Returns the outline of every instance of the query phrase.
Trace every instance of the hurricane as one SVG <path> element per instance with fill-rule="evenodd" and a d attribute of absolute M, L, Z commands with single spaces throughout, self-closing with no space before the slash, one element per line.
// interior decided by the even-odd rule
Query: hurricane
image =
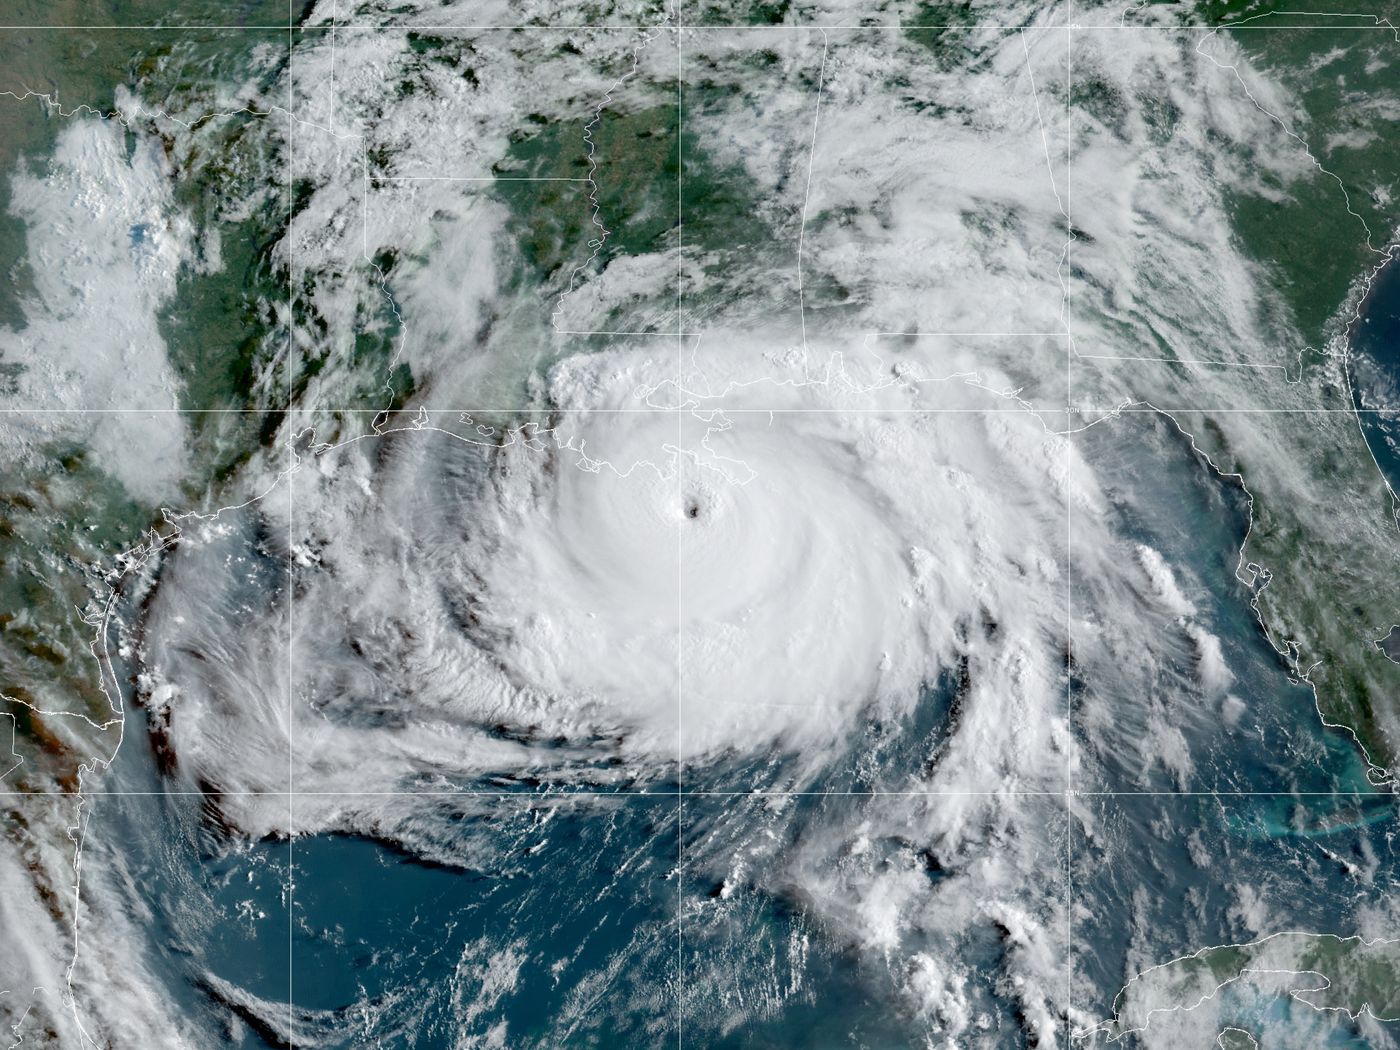
<path fill-rule="evenodd" d="M 1381 161 L 1397 91 L 1385 19 L 1184 5 L 586 5 L 341 4 L 328 0 L 291 13 L 153 12 L 148 34 L 69 25 L 34 59 L 38 29 L 13 29 L 5 166 L 18 291 L 0 304 L 7 472 L 5 709 L 15 726 L 0 911 L 19 948 L 0 963 L 0 1011 L 15 1045 L 133 1047 L 802 1047 L 1392 1046 L 1396 668 L 1383 643 L 1398 614 L 1389 267 L 1395 215 Z M 88 39 L 91 72 L 61 48 Z"/>

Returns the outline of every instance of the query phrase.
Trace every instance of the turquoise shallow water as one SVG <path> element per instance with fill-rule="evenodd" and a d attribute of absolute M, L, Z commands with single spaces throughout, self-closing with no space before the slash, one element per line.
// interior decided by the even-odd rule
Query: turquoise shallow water
<path fill-rule="evenodd" d="M 966 821 L 959 844 L 927 841 L 899 827 L 907 801 L 863 794 L 935 765 L 962 701 L 958 666 L 925 684 L 913 713 L 902 722 L 864 725 L 807 796 L 782 809 L 741 790 L 800 766 L 792 754 L 728 754 L 687 772 L 683 806 L 672 779 L 650 781 L 654 793 L 605 799 L 541 797 L 528 782 L 501 796 L 490 778 L 390 805 L 362 832 L 248 839 L 223 821 L 227 798 L 165 792 L 196 787 L 164 771 L 136 708 L 117 767 L 92 785 L 142 794 L 94 797 L 85 848 L 85 895 L 131 920 L 131 950 L 154 974 L 153 994 L 196 1046 L 264 1047 L 547 1048 L 686 1046 L 738 1050 L 928 1047 L 931 1020 L 897 993 L 916 951 L 937 968 L 968 970 L 965 1041 L 1015 1048 L 1032 1044 L 1023 975 L 1047 970 L 1084 1017 L 1102 1017 L 1134 968 L 1247 933 L 1246 905 L 1292 927 L 1353 932 L 1362 913 L 1385 914 L 1400 887 L 1393 797 L 1370 789 L 1352 742 L 1321 727 L 1308 690 L 1293 683 L 1263 636 L 1233 571 L 1246 520 L 1241 493 L 1209 475 L 1168 423 L 1143 417 L 1087 432 L 1075 441 L 1119 497 L 1108 510 L 1115 536 L 1151 546 L 1192 581 L 1201 618 L 1220 637 L 1243 715 L 1227 728 L 1218 702 L 1192 699 L 1178 688 L 1191 672 L 1188 649 L 1132 679 L 1078 666 L 1068 687 L 1077 712 L 1111 710 L 1107 724 L 1076 723 L 1078 796 L 1001 809 L 1001 823 Z M 215 406 L 241 395 L 242 364 L 213 334 L 243 336 L 237 308 L 244 286 L 280 288 L 280 275 L 261 271 L 270 232 L 253 223 L 224 239 L 226 272 L 184 289 L 167 331 L 173 357 L 202 382 L 192 401 Z M 1358 343 L 1362 380 L 1363 428 L 1383 470 L 1400 485 L 1400 277 L 1390 271 L 1376 287 Z M 1052 932 L 1036 943 L 1011 913 L 989 907 L 1005 888 L 987 883 L 960 897 L 947 892 L 987 855 L 1020 855 L 1023 911 L 1052 917 Z M 1235 1004 L 1239 1020 L 1294 1031 L 1294 1046 L 1377 1046 L 1349 1029 L 1269 1000 Z M 948 935 L 908 934 L 895 950 L 880 939 L 909 916 L 884 914 L 861 890 L 893 871 Z M 1180 733 L 1190 775 L 1143 760 L 1153 704 Z M 99 35 L 102 59 L 69 59 L 107 91 L 137 49 Z M 287 582 L 270 554 L 264 580 L 242 579 L 248 609 L 276 607 Z M 233 12 L 188 4 L 188 16 L 273 24 L 281 12 L 246 3 Z M 150 5 L 106 4 L 93 17 L 118 22 L 152 13 Z M 0 227 L 0 258 L 19 259 L 26 248 L 13 225 Z M 15 302 L 0 296 L 0 321 L 16 321 Z M 959 871 L 939 857 L 961 848 Z M 1050 846 L 1015 852 L 1036 835 Z M 1072 927 L 1068 957 L 1055 938 Z M 955 798 L 926 803 L 954 812 Z"/>

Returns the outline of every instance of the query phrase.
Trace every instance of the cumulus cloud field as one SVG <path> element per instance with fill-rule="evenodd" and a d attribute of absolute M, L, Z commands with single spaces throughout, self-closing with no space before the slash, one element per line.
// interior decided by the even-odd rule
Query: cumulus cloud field
<path fill-rule="evenodd" d="M 5 177 L 34 281 L 0 340 L 14 415 L 0 441 L 14 472 L 42 473 L 62 442 L 148 514 L 120 552 L 94 549 L 82 673 L 102 684 L 39 796 L 15 802 L 0 907 L 25 947 L 0 963 L 0 1008 L 17 1042 L 59 1046 L 345 1045 L 344 1030 L 410 1045 L 427 1029 L 401 990 L 322 1009 L 226 974 L 198 908 L 165 916 L 141 884 L 155 857 L 193 857 L 180 892 L 237 916 L 260 951 L 286 931 L 294 879 L 275 857 L 362 837 L 450 871 L 559 873 L 558 842 L 585 841 L 599 896 L 640 912 L 555 960 L 506 920 L 460 949 L 446 1002 L 458 1047 L 600 1045 L 586 1004 L 637 1013 L 636 1046 L 688 1027 L 721 1046 L 821 1003 L 837 971 L 879 1007 L 849 1031 L 926 1047 L 1089 1046 L 1118 989 L 1180 936 L 1271 935 L 1309 918 L 1387 925 L 1385 862 L 1350 860 L 1362 885 L 1349 905 L 1285 904 L 1294 883 L 1257 876 L 1249 849 L 1195 839 L 1190 816 L 1110 813 L 1086 796 L 1305 791 L 1319 778 L 1384 791 L 1399 744 L 1391 664 L 1371 644 L 1396 617 L 1393 498 L 1352 414 L 1345 332 L 1392 235 L 1321 159 L 1304 92 L 1242 39 L 1144 9 L 1086 8 L 1072 31 L 1060 5 L 970 5 L 954 24 L 912 29 L 942 11 L 809 6 L 767 25 L 706 8 L 686 20 L 662 6 L 592 12 L 581 27 L 546 6 L 312 4 L 282 62 L 262 47 L 224 87 L 143 97 L 138 76 L 105 111 L 15 90 L 0 105 L 38 107 L 53 126 L 49 153 L 21 156 Z M 1358 260 L 1319 342 L 1238 217 L 1241 197 L 1281 203 L 1333 190 Z M 190 410 L 190 340 L 226 338 L 222 322 L 190 336 L 192 281 L 228 272 L 241 251 L 262 338 L 239 344 L 236 426 Z M 1148 835 L 1200 877 L 1179 928 L 1152 927 L 1155 864 L 1124 844 Z M 1339 31 L 1335 61 L 1373 105 L 1394 104 L 1383 38 Z M 258 143 L 281 178 L 248 187 L 212 158 L 234 128 Z M 165 796 L 166 845 L 132 846 L 147 819 L 108 792 Z M 509 1011 L 547 974 L 562 988 L 536 1029 Z M 20 718 L 63 720 L 19 696 L 14 780 L 49 769 L 21 749 Z M 191 204 L 190 179 L 228 178 L 215 212 Z M 1113 947 L 1113 963 L 1085 962 L 1087 929 Z M 1326 140 L 1328 153 L 1366 146 L 1360 131 Z M 556 906 L 532 888 L 516 913 Z M 1278 870 L 1308 870 L 1292 842 Z"/>

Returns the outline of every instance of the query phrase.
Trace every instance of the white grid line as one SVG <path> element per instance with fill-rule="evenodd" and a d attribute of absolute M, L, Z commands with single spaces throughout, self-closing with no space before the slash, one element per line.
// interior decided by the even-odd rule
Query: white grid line
<path fill-rule="evenodd" d="M 380 798 L 403 797 L 444 798 L 488 798 L 554 801 L 576 798 L 602 798 L 672 802 L 678 793 L 674 790 L 602 789 L 576 789 L 565 786 L 546 790 L 521 788 L 516 790 L 453 789 L 333 791 L 229 790 L 172 789 L 161 791 L 83 789 L 80 793 L 0 788 L 0 798 L 44 798 L 69 803 L 81 798 L 116 797 L 271 798 Z M 806 797 L 822 798 L 1007 797 L 1064 798 L 1064 790 L 1006 788 L 975 790 L 928 789 L 922 790 L 745 788 L 729 790 L 683 790 L 678 794 L 693 798 Z M 1384 787 L 1367 790 L 1294 791 L 1282 790 L 1076 790 L 1071 793 L 1077 798 L 1149 797 L 1168 798 L 1277 798 L 1296 799 L 1319 798 L 1345 798 L 1355 800 L 1397 800 L 1393 791 Z"/>
<path fill-rule="evenodd" d="M 909 331 L 887 330 L 851 329 L 847 330 L 822 330 L 821 336 L 831 338 L 849 338 L 864 337 L 887 338 L 930 337 L 1014 337 L 1023 338 L 1040 337 L 1045 338 L 1063 336 L 1063 330 L 1053 331 L 999 331 L 919 330 Z M 649 337 L 653 338 L 668 337 L 673 333 L 667 331 L 573 330 L 555 328 L 551 334 L 581 336 Z M 683 335 L 699 337 L 711 331 L 707 329 L 685 330 Z M 1171 362 L 1176 359 L 1159 359 Z M 753 334 L 763 334 L 763 329 Z"/>
<path fill-rule="evenodd" d="M 380 183 L 397 182 L 443 182 L 466 183 L 495 183 L 499 182 L 520 183 L 576 183 L 589 184 L 590 180 L 585 178 L 563 177 L 497 176 L 450 176 L 416 175 L 404 176 L 374 175 L 373 180 Z"/>
<path fill-rule="evenodd" d="M 287 478 L 288 526 L 285 585 L 287 589 L 287 763 L 288 785 L 287 896 L 287 1042 L 290 1050 L 295 1050 L 296 1037 L 294 995 L 295 975 L 295 798 L 295 619 L 295 496 L 297 456 L 289 434 L 283 434 L 287 441 L 288 467 Z M 295 49 L 294 0 L 288 0 L 287 106 L 288 126 L 286 185 L 287 201 L 287 358 L 285 363 L 288 419 L 295 406 L 295 241 L 294 224 L 295 124 Z M 332 47 L 331 118 L 333 129 L 335 115 L 334 60 L 334 19 L 331 33 Z"/>
<path fill-rule="evenodd" d="M 768 25 L 732 24 L 687 24 L 684 29 L 695 32 L 805 32 L 824 31 L 897 33 L 917 31 L 1010 32 L 1067 28 L 1083 32 L 1137 32 L 1182 33 L 1296 31 L 1322 30 L 1397 33 L 1377 15 L 1321 15 L 1315 12 L 1306 17 L 1368 18 L 1377 20 L 1370 24 L 1318 22 L 1289 22 L 1264 25 L 1227 23 L 1219 25 L 1112 25 L 1076 24 L 1066 27 L 1039 27 L 1022 23 L 912 24 L 809 23 Z M 294 32 L 309 33 L 385 32 L 430 34 L 455 32 L 628 33 L 650 30 L 656 26 L 617 23 L 613 24 L 544 25 L 534 24 L 478 24 L 422 25 L 393 23 L 374 25 L 320 25 L 293 26 Z M 132 32 L 183 33 L 206 32 L 264 32 L 285 30 L 286 25 L 231 24 L 145 25 L 108 23 L 88 25 L 0 24 L 0 32 L 38 31 L 57 32 Z"/>
<path fill-rule="evenodd" d="M 766 407 L 740 407 L 696 404 L 697 409 L 729 415 L 833 415 L 1030 414 L 1061 411 L 1060 407 L 1048 408 L 1009 406 L 954 407 L 950 406 L 809 408 Z M 1088 405 L 1068 406 L 1070 415 L 1112 416 L 1135 413 L 1171 414 L 1175 413 L 1400 416 L 1400 409 L 1353 407 L 1340 408 L 1304 407 L 1295 408 L 1212 406 L 1155 406 L 1140 402 L 1135 404 L 1104 406 Z M 595 408 L 518 405 L 433 408 L 414 406 L 402 410 L 405 416 L 425 411 L 429 416 L 448 415 L 511 416 L 552 415 L 562 417 L 595 415 L 630 414 L 674 415 L 675 407 Z M 90 415 L 225 414 L 259 416 L 291 414 L 285 409 L 184 408 L 112 409 L 0 408 L 0 416 Z M 385 409 L 311 406 L 298 410 L 305 415 L 383 415 Z"/>
<path fill-rule="evenodd" d="M 804 264 L 805 235 L 810 201 L 812 174 L 814 168 L 822 100 L 829 46 L 827 31 L 822 29 L 822 50 L 812 124 L 811 138 L 799 230 L 796 266 L 797 287 L 802 348 L 805 353 L 808 347 L 805 307 Z"/>
<path fill-rule="evenodd" d="M 683 564 L 684 520 L 680 515 L 684 506 L 684 404 L 678 397 L 675 409 L 677 434 L 676 468 L 677 480 L 677 675 L 676 680 L 677 728 L 676 830 L 677 836 L 676 946 L 676 1050 L 684 1047 L 684 897 L 686 878 L 684 858 L 684 798 L 685 778 L 684 743 L 684 622 L 683 603 L 684 587 Z M 684 345 L 686 337 L 683 306 L 684 264 L 683 217 L 684 213 L 683 132 L 684 95 L 684 0 L 676 0 L 677 93 L 676 169 L 677 193 L 676 348 L 676 375 L 677 391 L 684 388 Z"/>
<path fill-rule="evenodd" d="M 1073 762 L 1075 747 L 1073 712 L 1073 644 L 1072 621 L 1073 570 L 1072 549 L 1073 428 L 1066 436 L 1065 511 L 1066 574 L 1065 597 L 1066 666 L 1065 701 L 1066 722 L 1065 815 L 1065 921 L 1066 925 L 1065 966 L 1065 1024 L 1066 1050 L 1072 1048 L 1074 950 L 1073 945 Z M 1066 127 L 1065 274 L 1066 408 L 1067 416 L 1073 412 L 1073 365 L 1074 359 L 1072 318 L 1073 282 L 1072 248 L 1074 243 L 1072 158 L 1073 148 L 1073 0 L 1067 0 L 1066 47 Z"/>
<path fill-rule="evenodd" d="M 1066 663 L 1066 715 L 1069 734 L 1064 792 L 1005 789 L 1001 791 L 783 791 L 784 790 L 698 791 L 684 788 L 683 699 L 683 530 L 678 529 L 677 707 L 678 706 L 678 783 L 674 794 L 677 808 L 677 856 L 679 865 L 677 890 L 677 1046 L 683 1046 L 683 1000 L 680 992 L 684 972 L 682 917 L 684 908 L 684 797 L 879 797 L 1064 796 L 1066 817 L 1066 1026 L 1073 992 L 1072 800 L 1074 797 L 1164 797 L 1183 798 L 1381 798 L 1387 793 L 1328 791 L 1327 792 L 1294 792 L 1294 791 L 1078 791 L 1073 788 L 1073 748 L 1074 748 L 1072 691 L 1068 673 L 1072 659 L 1072 501 L 1066 488 L 1066 636 L 1070 655 Z M 294 800 L 298 797 L 452 797 L 518 799 L 532 804 L 569 798 L 614 798 L 653 801 L 666 796 L 641 791 L 484 791 L 484 790 L 388 791 L 388 792 L 319 792 L 294 790 L 294 597 L 289 581 L 293 563 L 290 549 L 295 538 L 295 492 L 288 483 L 289 536 L 288 552 L 288 791 L 219 792 L 225 796 L 288 796 L 289 819 L 294 820 Z M 683 330 L 683 31 L 906 31 L 914 29 L 1019 30 L 1019 25 L 929 26 L 793 25 L 793 26 L 687 26 L 681 21 L 677 0 L 677 364 L 681 371 Z M 1296 413 L 1296 414 L 1386 414 L 1386 409 L 1325 408 L 1157 408 L 1149 406 L 1116 406 L 1108 410 L 1072 405 L 1072 293 L 1066 292 L 1066 331 L 1053 333 L 892 333 L 889 335 L 1028 336 L 1067 335 L 1066 376 L 1068 414 L 1125 412 Z M 489 31 L 490 30 L 561 32 L 636 31 L 654 26 L 337 26 L 300 27 L 303 31 Z M 1077 26 L 1071 16 L 1066 27 L 1067 195 L 1072 210 L 1072 44 L 1074 31 L 1139 30 L 1139 31 L 1208 32 L 1213 27 Z M 294 981 L 294 822 L 288 833 L 287 907 L 288 907 L 288 1044 L 295 1045 L 293 982 Z M 897 411 L 911 414 L 1025 412 L 1025 408 L 940 409 L 720 409 L 732 413 L 809 414 L 888 413 Z M 280 26 L 0 26 L 0 30 L 141 31 L 266 30 L 284 28 Z M 265 416 L 275 409 L 87 409 L 43 410 L 4 408 L 2 414 L 150 414 L 159 412 L 222 413 Z M 289 251 L 287 359 L 285 365 L 288 413 L 294 412 L 294 276 Z M 1344 26 L 1335 24 L 1214 27 L 1235 30 L 1394 30 L 1389 26 Z M 456 178 L 455 177 L 391 177 L 380 181 L 514 182 L 514 181 L 587 182 L 581 179 Z M 685 407 L 585 410 L 598 413 L 676 412 L 678 449 L 683 438 Z M 160 795 L 204 797 L 207 793 L 198 791 L 83 791 L 84 796 Z M 533 410 L 511 405 L 509 408 L 434 409 L 441 413 L 515 414 Z M 296 27 L 290 2 L 288 29 L 289 84 L 288 113 L 292 112 L 293 78 L 290 75 Z M 558 332 L 567 335 L 660 337 L 667 334 L 646 332 Z M 293 218 L 293 167 L 290 162 L 285 183 L 288 197 L 289 237 Z M 314 410 L 341 414 L 376 414 L 378 409 L 332 408 Z M 677 458 L 678 498 L 684 501 L 683 459 Z M 46 795 L 42 792 L 0 790 L 0 797 Z M 1073 225 L 1067 215 L 1067 254 L 1073 249 Z M 1072 440 L 1066 442 L 1067 467 L 1073 468 Z M 288 150 L 295 148 L 289 123 Z M 296 455 L 290 444 L 287 453 L 294 462 Z"/>

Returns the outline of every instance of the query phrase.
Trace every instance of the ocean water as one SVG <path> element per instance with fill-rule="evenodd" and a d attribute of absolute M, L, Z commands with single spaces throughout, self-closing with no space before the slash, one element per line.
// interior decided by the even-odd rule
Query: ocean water
<path fill-rule="evenodd" d="M 1294 681 L 1254 617 L 1250 589 L 1235 576 L 1249 511 L 1239 483 L 1215 476 L 1168 419 L 1130 412 L 1072 438 L 1106 496 L 1102 523 L 1117 562 L 1131 569 L 1150 550 L 1169 568 L 1191 611 L 1164 614 L 1145 592 L 1107 593 L 1114 581 L 1070 580 L 1071 638 L 1036 634 L 1031 642 L 1061 666 L 1069 725 L 1049 783 L 978 763 L 944 795 L 901 792 L 944 767 L 950 744 L 968 723 L 968 662 L 938 668 L 897 716 L 849 698 L 852 728 L 814 773 L 799 748 L 739 740 L 678 770 L 637 759 L 599 739 L 559 740 L 558 751 L 597 749 L 590 773 L 617 765 L 619 790 L 545 789 L 515 766 L 471 779 L 411 752 L 415 781 L 436 789 L 395 795 L 268 794 L 252 800 L 200 782 L 169 748 L 161 710 L 142 710 L 128 690 L 126 740 L 112 769 L 86 778 L 81 926 L 108 955 L 81 951 L 76 984 L 89 1001 L 108 994 L 103 966 L 149 975 L 147 994 L 188 1046 L 478 1048 L 706 1047 L 721 1050 L 1070 1046 L 1074 1029 L 1110 1015 L 1115 994 L 1135 972 L 1178 955 L 1282 927 L 1348 933 L 1396 928 L 1395 796 L 1372 786 L 1350 734 L 1322 726 L 1310 689 Z M 247 615 L 246 627 L 279 631 L 297 580 L 270 526 L 253 509 L 223 517 L 225 547 L 208 540 L 204 567 L 180 580 L 189 617 Z M 1354 364 L 1366 438 L 1393 485 L 1400 477 L 1400 279 L 1391 268 L 1371 294 Z M 771 428 L 770 470 L 798 461 L 822 479 L 819 503 L 838 528 L 782 531 L 794 518 L 767 505 L 772 534 L 843 544 L 840 517 L 865 525 L 867 490 L 844 485 L 848 436 Z M 1391 1047 L 1392 1034 L 1301 1009 L 1280 996 L 1241 994 L 1227 1014 L 1277 1047 Z M 378 483 L 402 474 L 403 521 L 420 511 L 472 516 L 480 480 L 411 473 L 410 445 L 446 459 L 440 436 L 415 433 L 376 444 Z M 347 719 L 391 754 L 396 732 L 414 713 L 387 703 Z M 970 427 L 941 446 L 952 475 L 964 450 L 1008 493 L 1016 489 Z M 119 38 L 99 35 L 101 61 L 76 62 L 105 93 L 133 56 Z M 241 397 L 237 369 L 218 374 L 189 356 L 200 405 Z M 176 358 L 228 324 L 182 307 L 188 339 L 170 338 Z M 1216 641 L 1229 680 L 1202 687 L 1200 636 Z M 55 132 L 34 113 L 9 138 L 41 153 Z M 251 682 L 260 648 L 210 628 Z M 256 241 L 251 226 L 225 256 L 234 286 L 241 282 Z M 213 739 L 268 766 L 250 710 L 243 739 Z M 0 224 L 0 258 L 24 257 L 23 230 Z M 1154 627 L 1150 636 L 1114 635 L 1114 611 Z M 745 788 L 800 781 L 810 789 L 792 795 Z M 257 23 L 276 14 L 244 4 L 234 16 Z M 917 430 L 864 436 L 896 447 Z M 1013 697 L 984 696 L 993 723 Z M 147 249 L 153 227 L 135 226 L 132 247 Z M 133 601 L 125 616 L 137 638 L 144 611 Z M 0 295 L 0 320 L 23 313 Z M 133 5 L 114 4 L 113 21 L 133 17 Z M 422 554 L 405 528 L 404 559 Z M 235 674 L 224 699 L 240 703 Z M 440 548 L 466 533 L 437 533 Z"/>
<path fill-rule="evenodd" d="M 1108 1016 L 1115 993 L 1138 968 L 1246 934 L 1249 906 L 1287 916 L 1289 927 L 1345 932 L 1400 891 L 1393 795 L 1372 789 L 1350 738 L 1320 725 L 1309 690 L 1293 682 L 1256 622 L 1234 568 L 1247 517 L 1239 485 L 1211 475 L 1169 420 L 1138 414 L 1077 438 L 1114 499 L 1114 530 L 1127 546 L 1149 544 L 1172 564 L 1202 623 L 1218 636 L 1233 678 L 1230 720 L 1219 697 L 1191 696 L 1170 658 L 1134 678 L 1085 664 L 1073 684 L 1081 755 L 1071 800 L 1055 797 L 997 810 L 1005 830 L 959 830 L 960 845 L 921 836 L 928 812 L 957 809 L 958 800 L 869 794 L 872 759 L 886 778 L 932 764 L 958 716 L 958 668 L 947 668 L 903 721 L 864 725 L 816 792 L 785 798 L 731 791 L 746 774 L 784 762 L 780 754 L 688 766 L 683 801 L 668 782 L 654 793 L 495 792 L 487 780 L 452 791 L 382 799 L 382 833 L 245 836 L 223 820 L 229 798 L 197 791 L 160 764 L 158 721 L 132 706 L 127 740 L 112 770 L 87 785 L 126 794 L 92 796 L 83 862 L 94 900 L 122 903 L 165 1002 L 211 1045 L 440 1048 L 644 1046 L 894 1048 L 929 1046 L 930 1018 L 908 999 L 912 967 L 954 953 L 965 978 L 948 996 L 969 1019 L 964 1029 L 987 1046 L 1026 1045 L 1026 1005 L 1015 985 L 1025 947 L 1012 921 L 955 887 L 980 854 L 1017 856 L 1027 910 L 1074 906 L 1064 973 L 1080 1022 Z M 921 928 L 881 949 L 879 879 L 896 872 L 913 900 L 950 911 L 949 930 Z M 1242 1001 L 1237 1010 L 1268 1030 L 1316 1033 L 1317 1046 L 1374 1046 L 1345 1023 L 1291 1019 L 1285 1003 Z M 1189 757 L 1189 774 L 1151 762 L 1151 706 L 1165 702 Z M 244 573 L 248 596 L 274 602 L 282 583 L 274 559 L 265 573 Z M 299 806 L 322 808 L 332 799 L 276 796 L 294 828 Z M 1043 838 L 1014 825 L 1034 816 Z M 1112 722 L 1090 717 L 1107 703 Z"/>
<path fill-rule="evenodd" d="M 1355 403 L 1360 411 L 1361 427 L 1373 454 L 1393 491 L 1400 491 L 1400 270 L 1392 262 L 1378 275 L 1362 308 L 1360 319 L 1353 332 L 1351 367 Z"/>
<path fill-rule="evenodd" d="M 439 843 L 430 860 L 387 841 L 337 834 L 255 840 L 220 832 L 212 802 L 189 795 L 100 796 L 92 804 L 85 864 L 102 879 L 117 871 L 131 894 L 124 902 L 145 933 L 161 997 L 217 1045 L 454 1048 L 509 1030 L 511 1046 L 661 1045 L 661 1033 L 674 1028 L 675 912 L 676 804 L 669 799 L 553 800 L 482 796 L 422 801 L 417 819 Z"/>
<path fill-rule="evenodd" d="M 1084 740 L 1098 761 L 1087 770 L 1083 788 L 1104 791 L 1325 792 L 1373 794 L 1363 761 L 1349 732 L 1323 727 L 1311 688 L 1294 681 L 1283 658 L 1268 641 L 1251 606 L 1253 591 L 1235 575 L 1249 522 L 1248 497 L 1238 478 L 1218 475 L 1171 419 L 1137 412 L 1089 430 L 1075 438 L 1110 492 L 1112 529 L 1127 545 L 1142 544 L 1157 550 L 1176 571 L 1201 625 L 1218 637 L 1232 680 L 1217 696 L 1198 697 L 1187 687 L 1196 653 L 1188 647 L 1166 649 L 1170 659 L 1132 679 L 1105 678 L 1101 710 L 1111 712 L 1113 724 Z M 1143 766 L 1139 745 L 1152 712 L 1182 732 L 1192 768 L 1184 778 L 1162 766 Z M 1121 696 L 1125 680 L 1136 691 Z"/>

